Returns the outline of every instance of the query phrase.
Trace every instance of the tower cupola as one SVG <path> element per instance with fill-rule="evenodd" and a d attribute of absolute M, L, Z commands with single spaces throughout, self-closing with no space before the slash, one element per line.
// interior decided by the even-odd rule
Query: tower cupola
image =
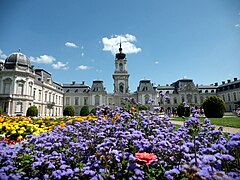
<path fill-rule="evenodd" d="M 116 58 L 117 60 L 124 59 L 125 59 L 126 55 L 127 54 L 122 53 L 122 50 L 121 43 L 120 41 L 119 53 L 116 54 Z"/>

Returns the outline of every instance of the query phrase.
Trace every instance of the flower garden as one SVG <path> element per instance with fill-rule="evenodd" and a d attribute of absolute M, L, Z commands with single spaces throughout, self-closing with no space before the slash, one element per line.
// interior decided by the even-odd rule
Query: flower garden
<path fill-rule="evenodd" d="M 111 110 L 108 106 L 98 107 L 97 116 L 79 117 L 63 117 L 55 118 L 45 117 L 39 118 L 17 117 L 0 117 L 0 133 L 1 137 L 0 148 L 0 179 L 96 179 L 192 179 L 240 179 L 240 133 L 234 134 L 227 134 L 222 132 L 222 129 L 216 129 L 207 118 L 204 122 L 199 122 L 197 114 L 193 114 L 191 118 L 185 121 L 184 125 L 176 130 L 174 125 L 170 122 L 167 116 L 162 117 L 156 113 L 157 109 L 150 111 L 139 111 L 130 107 L 137 105 L 129 99 L 129 109 L 117 107 Z"/>

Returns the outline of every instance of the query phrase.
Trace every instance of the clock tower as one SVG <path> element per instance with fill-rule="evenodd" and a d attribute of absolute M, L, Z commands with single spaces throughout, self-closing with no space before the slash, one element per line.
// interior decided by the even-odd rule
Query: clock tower
<path fill-rule="evenodd" d="M 122 53 L 122 51 L 121 42 L 120 44 L 119 53 L 116 54 L 115 61 L 115 70 L 113 75 L 114 83 L 114 94 L 128 94 L 129 92 L 129 86 L 128 82 L 129 76 L 127 69 L 127 65 L 126 54 Z"/>

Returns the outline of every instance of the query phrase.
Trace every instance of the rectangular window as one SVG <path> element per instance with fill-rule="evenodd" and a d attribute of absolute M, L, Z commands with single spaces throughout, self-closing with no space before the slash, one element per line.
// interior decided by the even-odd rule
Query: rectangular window
<path fill-rule="evenodd" d="M 41 97 L 42 93 L 41 95 L 41 90 L 39 90 L 39 96 L 38 100 L 41 101 Z"/>
<path fill-rule="evenodd" d="M 18 84 L 17 89 L 17 94 L 19 95 L 23 95 L 23 84 Z"/>
<path fill-rule="evenodd" d="M 174 104 L 177 104 L 177 98 L 174 98 Z"/>
<path fill-rule="evenodd" d="M 36 89 L 34 89 L 33 94 L 33 100 L 35 100 L 36 93 Z"/>
<path fill-rule="evenodd" d="M 9 94 L 10 92 L 10 83 L 4 83 L 4 94 Z"/>
<path fill-rule="evenodd" d="M 78 106 L 79 104 L 79 97 L 75 97 L 75 105 Z"/>
<path fill-rule="evenodd" d="M 84 105 L 88 105 L 88 97 L 84 97 Z"/>
<path fill-rule="evenodd" d="M 29 86 L 29 96 L 33 95 L 32 94 L 32 86 Z"/>
<path fill-rule="evenodd" d="M 45 92 L 45 102 L 47 102 L 47 92 Z"/>
<path fill-rule="evenodd" d="M 17 102 L 16 105 L 16 112 L 22 112 L 22 102 Z"/>
<path fill-rule="evenodd" d="M 66 105 L 70 105 L 70 97 L 66 97 Z"/>

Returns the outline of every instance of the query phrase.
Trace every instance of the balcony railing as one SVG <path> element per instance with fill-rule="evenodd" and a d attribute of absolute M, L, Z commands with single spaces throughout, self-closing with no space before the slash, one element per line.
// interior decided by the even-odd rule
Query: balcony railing
<path fill-rule="evenodd" d="M 55 105 L 55 102 L 47 102 L 47 107 L 48 109 L 52 109 Z"/>

